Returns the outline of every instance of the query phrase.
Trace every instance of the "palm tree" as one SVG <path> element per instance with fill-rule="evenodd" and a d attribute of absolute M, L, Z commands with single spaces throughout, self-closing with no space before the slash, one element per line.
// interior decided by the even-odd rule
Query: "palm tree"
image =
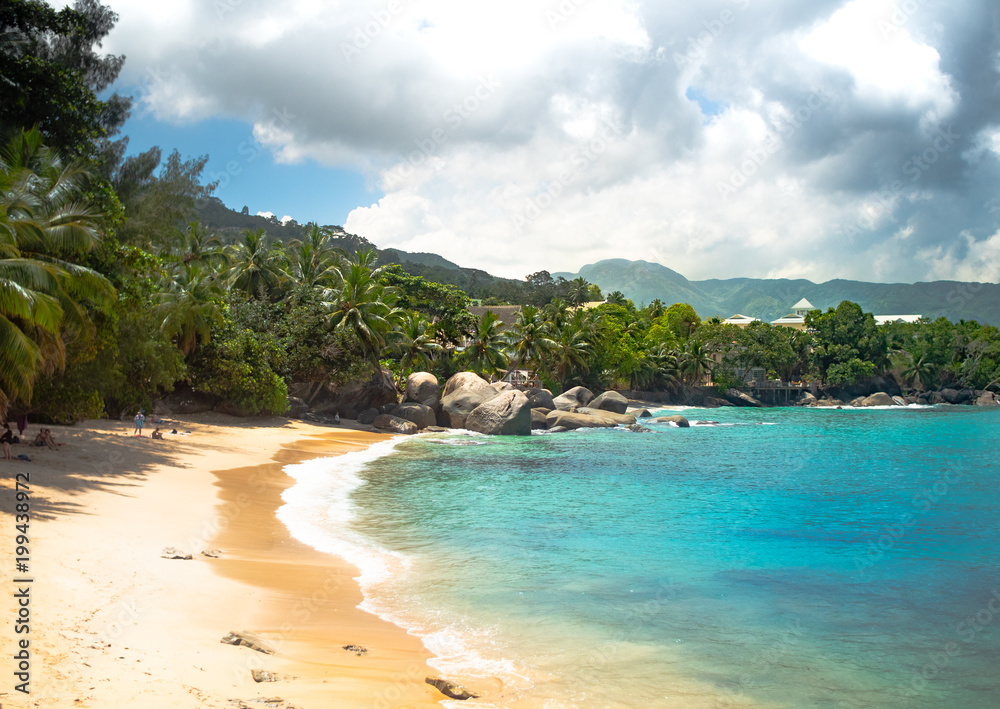
<path fill-rule="evenodd" d="M 219 303 L 223 296 L 215 275 L 195 265 L 184 265 L 173 275 L 162 292 L 156 295 L 158 303 L 153 309 L 161 323 L 160 328 L 164 335 L 176 340 L 177 346 L 185 356 L 192 353 L 200 340 L 209 342 L 212 326 L 223 321 Z"/>
<path fill-rule="evenodd" d="M 207 228 L 197 221 L 191 221 L 186 231 L 176 230 L 174 243 L 167 247 L 165 255 L 170 258 L 184 265 L 199 265 L 211 268 L 223 268 L 229 265 L 229 256 L 223 249 L 222 243 L 218 236 L 210 235 Z"/>
<path fill-rule="evenodd" d="M 566 323 L 556 331 L 549 357 L 549 366 L 564 388 L 570 372 L 589 373 L 588 357 L 591 353 L 591 347 L 584 331 L 570 323 Z"/>
<path fill-rule="evenodd" d="M 544 314 L 546 318 L 551 324 L 553 328 L 557 328 L 562 327 L 569 315 L 569 307 L 568 303 L 559 297 L 556 297 L 544 307 Z"/>
<path fill-rule="evenodd" d="M 395 353 L 399 356 L 401 371 L 413 370 L 428 365 L 434 354 L 443 350 L 442 345 L 435 341 L 435 332 L 429 320 L 423 315 L 419 313 L 411 313 L 403 321 L 400 328 L 392 333 Z"/>
<path fill-rule="evenodd" d="M 609 304 L 615 305 L 619 305 L 624 306 L 626 303 L 626 299 L 623 293 L 619 291 L 614 291 L 608 295 L 605 302 Z"/>
<path fill-rule="evenodd" d="M 538 369 L 542 368 L 544 357 L 552 348 L 555 344 L 550 337 L 550 325 L 544 319 L 541 312 L 535 306 L 526 305 L 521 310 L 509 334 L 509 342 L 512 356 L 511 369 L 515 369 L 523 363 L 531 363 Z"/>
<path fill-rule="evenodd" d="M 689 341 L 680 356 L 680 366 L 682 374 L 686 377 L 691 384 L 696 384 L 701 381 L 704 375 L 711 370 L 712 364 L 712 360 L 708 351 L 701 342 L 697 342 Z"/>
<path fill-rule="evenodd" d="M 385 347 L 388 334 L 401 318 L 402 312 L 393 306 L 397 298 L 395 290 L 379 283 L 377 278 L 381 268 L 372 269 L 377 257 L 373 249 L 356 253 L 350 262 L 338 270 L 339 286 L 324 291 L 324 304 L 329 312 L 329 328 L 350 332 L 358 341 L 362 350 L 361 355 L 375 366 L 377 374 L 379 356 Z"/>
<path fill-rule="evenodd" d="M 669 390 L 676 390 L 681 386 L 683 376 L 681 369 L 678 350 L 665 343 L 659 345 L 650 352 L 649 356 L 655 367 L 653 380 L 656 385 Z"/>
<path fill-rule="evenodd" d="M 657 298 L 650 303 L 648 307 L 649 317 L 654 320 L 664 314 L 666 309 L 665 305 L 661 300 Z"/>
<path fill-rule="evenodd" d="M 909 366 L 903 370 L 902 374 L 905 379 L 916 384 L 919 388 L 924 389 L 932 382 L 936 374 L 937 368 L 934 363 L 928 360 L 927 356 L 924 353 L 915 359 L 911 353 Z"/>
<path fill-rule="evenodd" d="M 56 153 L 44 147 L 40 133 L 34 130 L 16 132 L 0 150 L 0 414 L 12 399 L 30 400 L 34 381 L 42 367 L 62 366 L 64 354 L 63 335 L 92 327 L 83 303 L 89 302 L 103 308 L 115 298 L 115 290 L 98 272 L 63 259 L 92 248 L 98 241 L 97 216 L 83 200 L 87 174 L 75 164 L 65 165 Z"/>
<path fill-rule="evenodd" d="M 498 331 L 499 318 L 495 312 L 487 310 L 483 315 L 474 322 L 469 343 L 465 348 L 460 356 L 461 360 L 473 371 L 490 378 L 505 366 L 506 360 L 503 351 L 503 337 Z"/>
<path fill-rule="evenodd" d="M 583 276 L 571 280 L 567 296 L 570 302 L 573 306 L 578 307 L 589 301 L 589 295 L 590 285 Z"/>
<path fill-rule="evenodd" d="M 313 225 L 305 240 L 296 240 L 290 243 L 288 248 L 289 264 L 289 275 L 299 286 L 328 288 L 335 285 L 340 275 L 338 270 L 347 256 L 343 250 L 332 246 L 330 232 Z"/>
<path fill-rule="evenodd" d="M 271 243 L 263 229 L 247 230 L 242 231 L 241 241 L 231 246 L 230 288 L 259 299 L 268 298 L 277 292 L 285 277 L 284 267 L 284 256 L 281 247 Z"/>

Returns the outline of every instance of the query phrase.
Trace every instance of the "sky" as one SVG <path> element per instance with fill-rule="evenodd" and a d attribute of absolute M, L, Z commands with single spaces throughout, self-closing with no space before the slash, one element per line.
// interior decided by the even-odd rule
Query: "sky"
<path fill-rule="evenodd" d="M 654 261 L 694 279 L 748 276 L 909 282 L 945 279 L 1000 282 L 1000 9 L 995 0 L 722 0 L 693 3 L 673 0 L 358 0 L 172 0 L 105 0 L 121 17 L 102 49 L 128 57 L 115 88 L 136 98 L 126 130 L 133 151 L 156 145 L 192 156 L 208 153 L 207 178 L 220 182 L 216 193 L 229 207 L 342 226 L 380 246 L 437 253 L 462 265 L 517 279 L 540 269 L 571 272 L 607 257 Z"/>

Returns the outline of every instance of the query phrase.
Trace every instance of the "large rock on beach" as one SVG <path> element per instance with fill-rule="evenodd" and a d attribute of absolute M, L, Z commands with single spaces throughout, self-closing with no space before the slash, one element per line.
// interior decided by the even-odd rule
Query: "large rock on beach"
<path fill-rule="evenodd" d="M 466 421 L 469 414 L 481 405 L 499 396 L 497 392 L 487 385 L 486 389 L 473 388 L 461 389 L 448 394 L 442 401 L 442 414 L 450 428 L 466 428 Z"/>
<path fill-rule="evenodd" d="M 942 393 L 937 391 L 927 393 L 927 397 L 928 404 L 933 405 L 937 405 L 942 404 L 949 403 Z"/>
<path fill-rule="evenodd" d="M 878 392 L 862 399 L 859 405 L 863 407 L 884 406 L 894 406 L 898 405 L 891 396 L 884 392 Z"/>
<path fill-rule="evenodd" d="M 412 422 L 396 416 L 387 414 L 380 414 L 373 423 L 374 427 L 379 430 L 387 432 L 410 435 L 417 433 L 418 427 Z"/>
<path fill-rule="evenodd" d="M 309 406 L 303 399 L 293 396 L 289 396 L 289 408 L 286 415 L 290 418 L 301 419 L 303 415 L 309 411 Z"/>
<path fill-rule="evenodd" d="M 524 391 L 529 401 L 529 405 L 534 409 L 544 408 L 551 410 L 556 409 L 551 390 L 540 388 L 531 388 Z"/>
<path fill-rule="evenodd" d="M 479 695 L 473 693 L 460 685 L 453 683 L 441 678 L 426 677 L 425 682 L 434 687 L 447 697 L 458 700 L 465 700 L 477 698 Z"/>
<path fill-rule="evenodd" d="M 435 375 L 425 372 L 416 372 L 408 376 L 404 392 L 404 402 L 414 402 L 435 409 L 439 406 L 441 399 L 441 389 Z"/>
<path fill-rule="evenodd" d="M 475 390 L 488 389 L 495 394 L 496 392 L 489 383 L 477 374 L 470 372 L 459 372 L 448 379 L 442 393 L 443 398 L 448 396 L 459 389 L 466 389 Z"/>
<path fill-rule="evenodd" d="M 628 407 L 628 399 L 621 394 L 615 391 L 606 391 L 593 399 L 587 406 L 592 409 L 602 410 L 612 412 L 616 414 L 625 414 Z"/>
<path fill-rule="evenodd" d="M 630 414 L 621 414 L 611 411 L 596 409 L 592 407 L 583 407 L 577 410 L 577 413 L 581 413 L 612 421 L 619 425 L 623 425 L 628 426 L 636 423 L 636 417 Z"/>
<path fill-rule="evenodd" d="M 587 406 L 594 398 L 594 394 L 588 389 L 581 386 L 573 388 L 554 398 L 553 402 L 556 409 L 563 411 L 573 411 L 581 407 Z"/>
<path fill-rule="evenodd" d="M 704 407 L 709 408 L 731 407 L 734 405 L 727 400 L 714 397 L 706 397 L 702 404 Z"/>
<path fill-rule="evenodd" d="M 675 425 L 680 428 L 685 428 L 690 427 L 689 421 L 684 417 L 680 415 L 672 415 L 670 416 L 655 418 L 654 421 L 660 423 L 670 423 Z"/>
<path fill-rule="evenodd" d="M 380 410 L 376 408 L 369 408 L 359 414 L 357 420 L 361 424 L 368 425 L 372 425 L 377 417 L 381 414 Z"/>
<path fill-rule="evenodd" d="M 489 435 L 530 435 L 532 418 L 528 398 L 521 392 L 515 389 L 503 392 L 476 407 L 467 417 L 465 421 L 466 429 Z"/>
<path fill-rule="evenodd" d="M 808 391 L 803 391 L 802 394 L 796 402 L 796 405 L 805 406 L 812 405 L 817 402 L 817 397 Z"/>
<path fill-rule="evenodd" d="M 219 642 L 236 646 L 243 646 L 255 651 L 271 655 L 275 654 L 275 650 L 269 645 L 255 635 L 245 632 L 236 632 L 235 631 L 226 634 Z"/>
<path fill-rule="evenodd" d="M 516 389 L 513 385 L 508 382 L 501 382 L 495 382 L 489 385 L 498 393 L 500 393 Z"/>
<path fill-rule="evenodd" d="M 437 424 L 436 414 L 430 406 L 419 403 L 411 402 L 406 402 L 396 407 L 393 415 L 411 422 L 415 424 L 419 429 L 424 429 Z"/>
<path fill-rule="evenodd" d="M 580 428 L 609 428 L 617 426 L 616 422 L 602 416 L 596 416 L 584 413 L 565 411 L 556 409 L 546 416 L 546 425 L 549 430 L 560 428 L 566 430 L 574 430 Z"/>
<path fill-rule="evenodd" d="M 543 413 L 544 409 L 531 409 L 531 430 L 543 430 L 547 428 L 546 421 L 546 417 L 547 413 Z"/>
<path fill-rule="evenodd" d="M 651 412 L 647 409 L 643 408 L 641 409 L 636 409 L 631 412 L 637 419 L 642 418 L 651 418 L 652 416 Z"/>

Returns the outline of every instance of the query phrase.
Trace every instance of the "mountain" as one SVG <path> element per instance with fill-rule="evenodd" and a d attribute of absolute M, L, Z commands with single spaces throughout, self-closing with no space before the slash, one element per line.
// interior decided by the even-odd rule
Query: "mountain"
<path fill-rule="evenodd" d="M 569 279 L 581 276 L 601 287 L 605 293 L 617 290 L 637 304 L 644 305 L 657 298 L 665 303 L 684 302 L 690 303 L 703 318 L 715 316 L 725 318 L 736 313 L 772 320 L 787 314 L 793 304 L 804 297 L 822 311 L 845 300 L 856 302 L 867 312 L 878 314 L 919 314 L 930 318 L 945 317 L 952 321 L 976 320 L 982 323 L 1000 324 L 1000 285 L 989 283 L 965 283 L 953 281 L 940 281 L 910 284 L 887 284 L 837 279 L 818 284 L 808 280 L 736 278 L 693 281 L 660 264 L 622 259 L 610 259 L 582 267 L 578 274 L 566 273 L 552 274 Z"/>

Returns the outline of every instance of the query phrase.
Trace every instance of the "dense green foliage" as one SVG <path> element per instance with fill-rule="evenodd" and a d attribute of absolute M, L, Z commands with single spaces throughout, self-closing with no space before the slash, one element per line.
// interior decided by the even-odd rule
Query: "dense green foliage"
<path fill-rule="evenodd" d="M 701 318 L 693 304 L 655 299 L 640 309 L 619 290 L 606 295 L 584 277 L 565 279 L 540 270 L 517 282 L 462 268 L 436 255 L 377 250 L 366 240 L 335 227 L 286 223 L 225 209 L 202 178 L 207 157 L 184 159 L 175 150 L 163 161 L 160 147 L 125 158 L 126 142 L 108 142 L 127 117 L 128 98 L 96 96 L 113 82 L 125 59 L 99 56 L 95 50 L 117 17 L 97 0 L 79 0 L 73 10 L 56 11 L 35 0 L 15 0 L 0 5 L 0 28 L 9 40 L 0 51 L 0 411 L 24 412 L 62 422 L 96 416 L 126 417 L 182 385 L 217 401 L 221 410 L 252 415 L 285 412 L 291 387 L 310 402 L 324 390 L 389 367 L 400 384 L 411 371 L 426 370 L 443 377 L 467 368 L 493 379 L 509 369 L 530 369 L 557 391 L 573 386 L 679 391 L 690 385 L 741 386 L 754 377 L 815 381 L 837 387 L 854 387 L 890 373 L 917 390 L 948 384 L 978 388 L 1000 387 L 1000 330 L 973 322 L 938 320 L 876 326 L 873 316 L 851 301 L 807 316 L 808 333 L 757 322 L 744 329 Z M 489 305 L 521 305 L 517 315 L 471 314 L 472 298 Z"/>

